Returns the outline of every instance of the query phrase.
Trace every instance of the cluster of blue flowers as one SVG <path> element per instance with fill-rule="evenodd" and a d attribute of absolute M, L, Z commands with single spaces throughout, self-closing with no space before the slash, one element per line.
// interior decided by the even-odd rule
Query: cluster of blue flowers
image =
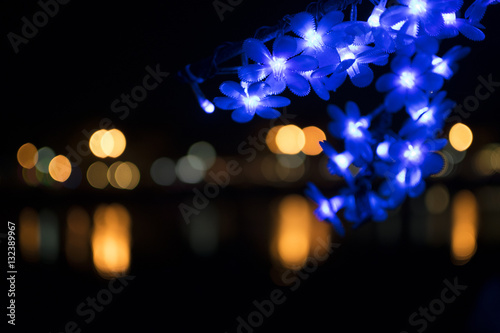
<path fill-rule="evenodd" d="M 354 10 L 349 21 L 344 19 L 344 12 L 335 10 L 327 12 L 315 11 L 314 15 L 306 11 L 288 17 L 286 30 L 272 41 L 272 52 L 261 40 L 250 38 L 242 44 L 245 58 L 238 72 L 240 83 L 229 81 L 223 83 L 220 88 L 225 97 L 216 97 L 213 102 L 219 109 L 232 110 L 232 118 L 238 122 L 249 122 L 256 113 L 262 118 L 277 118 L 280 114 L 275 108 L 290 105 L 290 99 L 278 95 L 287 89 L 297 96 L 306 96 L 313 90 L 322 100 L 329 100 L 330 96 L 348 77 L 355 87 L 367 87 L 375 79 L 371 66 L 385 66 L 390 62 L 390 72 L 379 77 L 374 87 L 385 96 L 383 104 L 372 111 L 361 113 L 355 102 L 346 102 L 345 111 L 334 105 L 327 106 L 332 120 L 328 127 L 331 134 L 344 142 L 344 152 L 338 152 L 326 141 L 320 143 L 329 160 L 328 167 L 331 174 L 342 176 L 348 185 L 332 198 L 325 198 L 313 184 L 309 186 L 306 194 L 318 204 L 317 217 L 332 223 L 339 234 L 343 235 L 345 230 L 338 216 L 341 209 L 345 218 L 356 226 L 368 220 L 382 221 L 387 218 L 387 210 L 395 208 L 408 196 L 413 197 L 422 193 L 425 187 L 424 179 L 442 169 L 444 160 L 436 153 L 446 145 L 446 139 L 437 138 L 454 104 L 441 89 L 445 80 L 450 80 L 457 68 L 457 61 L 467 55 L 469 48 L 457 45 L 438 57 L 440 41 L 461 34 L 474 41 L 484 40 L 483 27 L 480 22 L 488 5 L 499 2 L 490 0 L 476 0 L 465 12 L 464 17 L 459 17 L 463 2 L 459 0 L 399 0 L 395 5 L 387 6 L 387 0 L 374 1 L 374 9 L 366 21 L 357 20 Z M 409 118 L 399 130 L 392 129 L 383 120 L 400 111 L 406 112 Z"/>

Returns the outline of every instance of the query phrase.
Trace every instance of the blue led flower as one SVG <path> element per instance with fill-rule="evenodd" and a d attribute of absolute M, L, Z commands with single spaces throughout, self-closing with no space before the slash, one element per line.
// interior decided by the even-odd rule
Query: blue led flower
<path fill-rule="evenodd" d="M 330 96 L 329 90 L 332 90 L 330 81 L 325 77 L 314 78 L 312 75 L 313 71 L 308 71 L 306 72 L 302 72 L 300 73 L 310 84 L 314 91 L 318 96 L 319 97 L 324 100 L 329 100 Z"/>
<path fill-rule="evenodd" d="M 243 45 L 243 50 L 249 58 L 256 62 L 256 64 L 251 64 L 241 67 L 238 73 L 241 80 L 248 82 L 257 82 L 267 78 L 265 82 L 270 86 L 270 93 L 274 94 L 278 94 L 284 91 L 287 86 L 294 93 L 299 96 L 304 96 L 309 93 L 310 87 L 308 81 L 298 72 L 306 72 L 317 68 L 318 62 L 314 57 L 306 55 L 297 55 L 300 51 L 297 46 L 296 38 L 288 36 L 283 36 L 275 39 L 273 46 L 273 53 L 271 54 L 268 49 L 262 41 L 255 39 L 247 39 Z"/>
<path fill-rule="evenodd" d="M 396 56 L 391 63 L 391 67 L 392 73 L 388 73 L 381 76 L 376 83 L 376 89 L 381 92 L 390 92 L 386 95 L 384 103 L 388 112 L 396 112 L 406 105 L 407 108 L 421 108 L 426 106 L 428 102 L 427 92 L 439 90 L 443 84 L 443 78 L 439 75 L 432 72 L 432 59 L 430 55 L 424 54 L 417 54 L 412 60 L 406 56 Z"/>
<path fill-rule="evenodd" d="M 424 32 L 430 36 L 434 36 L 438 35 L 444 24 L 444 20 L 442 14 L 455 13 L 459 10 L 463 2 L 460 0 L 398 0 L 404 6 L 393 6 L 387 9 L 380 17 L 380 23 L 387 28 L 391 28 L 405 21 L 409 29 L 402 29 L 406 31 L 413 31 L 412 35 L 416 37 L 416 34 L 420 31 Z"/>
<path fill-rule="evenodd" d="M 371 220 L 379 222 L 387 219 L 387 201 L 384 199 L 375 192 L 371 190 L 362 190 L 357 190 L 349 195 L 344 194 L 345 199 L 344 202 L 344 217 L 349 221 L 354 223 L 353 227 L 356 228 L 362 223 Z M 351 192 L 353 191 L 349 190 L 347 191 Z"/>
<path fill-rule="evenodd" d="M 440 75 L 446 79 L 450 79 L 457 70 L 458 68 L 457 61 L 461 59 L 467 55 L 470 51 L 470 47 L 454 46 L 441 58 L 434 55 L 432 60 L 433 72 Z"/>
<path fill-rule="evenodd" d="M 214 104 L 218 107 L 225 110 L 234 110 L 232 114 L 232 119 L 237 122 L 244 123 L 250 121 L 256 114 L 263 118 L 270 119 L 276 118 L 280 116 L 280 112 L 272 108 L 282 107 L 290 105 L 290 100 L 284 97 L 278 96 L 268 96 L 270 88 L 265 82 L 259 82 L 248 85 L 244 83 L 241 85 L 232 81 L 226 81 L 220 85 L 221 92 L 228 97 L 215 97 Z"/>
<path fill-rule="evenodd" d="M 498 0 L 477 0 L 466 10 L 465 14 L 465 18 L 467 18 L 470 22 L 475 23 L 479 23 L 482 19 L 485 13 L 488 6 L 491 5 L 500 3 L 500 1 Z"/>
<path fill-rule="evenodd" d="M 311 77 L 324 77 L 333 74 L 335 78 L 339 78 L 342 83 L 345 78 L 346 74 L 350 77 L 352 83 L 358 87 L 366 87 L 372 82 L 374 75 L 368 64 L 372 63 L 378 65 L 382 65 L 387 64 L 388 54 L 382 50 L 377 49 L 369 46 L 359 45 L 350 45 L 337 48 L 341 61 L 339 64 L 331 65 L 320 68 L 313 73 Z"/>
<path fill-rule="evenodd" d="M 482 41 L 485 37 L 484 33 L 479 29 L 484 27 L 478 22 L 471 21 L 463 18 L 457 18 L 455 13 L 445 13 L 447 14 L 442 14 L 444 23 L 444 25 L 441 31 L 438 36 L 441 39 L 454 37 L 461 33 L 466 37 L 474 41 Z"/>
<path fill-rule="evenodd" d="M 409 135 L 423 128 L 427 131 L 424 135 L 427 137 L 432 137 L 443 128 L 445 121 L 455 104 L 452 100 L 445 98 L 447 93 L 442 91 L 435 95 L 429 105 L 417 110 L 410 109 L 409 113 L 412 119 L 408 119 L 401 129 L 399 134 L 404 137 Z"/>
<path fill-rule="evenodd" d="M 398 141 L 392 144 L 389 149 L 389 154 L 395 162 L 390 169 L 389 175 L 394 175 L 393 181 L 395 185 L 406 189 L 409 196 L 413 197 L 421 194 L 425 188 L 425 184 L 422 180 L 442 170 L 444 162 L 440 155 L 433 153 L 443 148 L 446 144 L 446 139 L 427 139 L 421 137 L 425 132 L 421 133 L 413 133 L 410 138 Z"/>
<path fill-rule="evenodd" d="M 327 166 L 329 172 L 333 175 L 337 175 L 345 179 L 347 183 L 353 185 L 354 179 L 349 169 L 349 167 L 352 163 L 354 159 L 353 155 L 349 151 L 345 151 L 342 153 L 338 153 L 327 141 L 323 141 L 319 143 L 323 150 L 323 153 L 327 156 L 329 160 Z"/>
<path fill-rule="evenodd" d="M 373 152 L 370 145 L 371 141 L 371 135 L 368 129 L 370 125 L 370 119 L 367 117 L 361 117 L 359 109 L 356 103 L 350 101 L 346 103 L 346 114 L 338 107 L 334 105 L 328 105 L 327 109 L 330 116 L 333 120 L 330 124 L 328 128 L 331 134 L 340 139 L 344 139 L 345 144 L 345 148 L 354 158 L 354 164 L 360 166 L 364 163 L 369 163 L 373 158 Z"/>
<path fill-rule="evenodd" d="M 330 33 L 331 28 L 343 21 L 344 16 L 343 12 L 338 11 L 330 11 L 321 18 L 317 24 L 313 15 L 307 12 L 302 12 L 295 15 L 290 19 L 290 27 L 295 34 L 301 37 L 297 41 L 299 51 L 303 51 L 302 55 L 309 55 L 315 57 L 321 67 L 334 64 L 339 62 L 339 57 L 334 47 L 337 44 L 345 41 L 341 34 Z"/>
<path fill-rule="evenodd" d="M 317 187 L 313 183 L 309 183 L 306 191 L 306 195 L 314 201 L 318 206 L 314 213 L 319 220 L 325 220 L 331 223 L 336 231 L 340 236 L 345 236 L 345 230 L 337 214 L 344 204 L 344 200 L 343 196 L 336 196 L 330 199 L 325 198 Z"/>
<path fill-rule="evenodd" d="M 367 21 L 368 22 L 359 21 L 353 22 L 350 26 L 346 27 L 346 32 L 354 37 L 354 44 L 359 45 L 366 45 L 374 43 L 376 48 L 384 51 L 388 53 L 393 53 L 396 49 L 396 45 L 394 40 L 389 31 L 380 25 L 380 16 L 386 9 L 385 7 L 388 0 L 382 0 L 373 10 Z"/>

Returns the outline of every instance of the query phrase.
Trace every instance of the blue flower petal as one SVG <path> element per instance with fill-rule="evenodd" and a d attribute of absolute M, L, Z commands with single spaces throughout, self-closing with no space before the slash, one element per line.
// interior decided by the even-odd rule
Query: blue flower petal
<path fill-rule="evenodd" d="M 355 102 L 351 101 L 347 101 L 345 106 L 346 116 L 349 118 L 354 118 L 357 120 L 359 117 L 360 119 L 360 111 L 358 106 Z"/>
<path fill-rule="evenodd" d="M 272 71 L 270 67 L 269 66 L 265 66 L 258 64 L 251 64 L 239 68 L 238 73 L 240 80 L 247 82 L 257 82 L 262 80 L 269 75 Z"/>
<path fill-rule="evenodd" d="M 286 78 L 286 83 L 289 89 L 295 94 L 299 96 L 306 96 L 310 91 L 310 87 L 309 83 L 304 77 L 297 73 L 293 72 L 288 72 Z"/>
<path fill-rule="evenodd" d="M 338 122 L 343 126 L 345 119 L 346 118 L 344 112 L 337 106 L 333 104 L 329 104 L 327 107 L 327 113 L 329 114 L 330 118 Z"/>
<path fill-rule="evenodd" d="M 253 118 L 254 114 L 249 113 L 245 107 L 244 106 L 238 108 L 232 112 L 231 116 L 233 120 L 239 123 L 244 123 L 248 122 Z"/>
<path fill-rule="evenodd" d="M 407 109 L 418 110 L 427 106 L 428 104 L 428 98 L 426 94 L 421 90 L 417 88 L 410 90 L 407 91 L 406 102 Z"/>
<path fill-rule="evenodd" d="M 330 99 L 330 95 L 324 83 L 322 78 L 316 79 L 313 78 L 309 81 L 313 89 L 318 96 L 322 99 L 326 101 Z"/>
<path fill-rule="evenodd" d="M 385 107 L 388 112 L 396 112 L 398 111 L 404 106 L 405 102 L 405 95 L 404 90 L 396 89 L 395 89 L 386 95 L 384 102 Z"/>
<path fill-rule="evenodd" d="M 347 59 L 343 61 L 335 68 L 334 74 L 337 74 L 347 70 L 349 68 L 355 63 L 355 59 Z"/>
<path fill-rule="evenodd" d="M 395 73 L 398 73 L 406 69 L 411 66 L 411 61 L 409 57 L 405 56 L 396 56 L 391 62 L 390 66 L 392 71 Z"/>
<path fill-rule="evenodd" d="M 387 31 L 383 29 L 376 29 L 373 33 L 373 35 L 376 47 L 381 49 L 389 53 L 395 52 L 396 48 L 395 43 L 393 39 Z"/>
<path fill-rule="evenodd" d="M 318 62 L 314 57 L 305 55 L 300 55 L 288 60 L 286 64 L 288 69 L 295 71 L 299 71 L 304 72 L 316 69 L 318 65 Z"/>
<path fill-rule="evenodd" d="M 392 6 L 384 11 L 380 17 L 380 24 L 384 27 L 389 28 L 398 23 L 402 21 L 405 21 L 411 18 L 411 14 L 409 8 L 401 6 Z"/>
<path fill-rule="evenodd" d="M 272 108 L 268 107 L 259 106 L 256 110 L 257 115 L 258 115 L 263 118 L 268 119 L 274 119 L 280 117 L 280 112 Z"/>
<path fill-rule="evenodd" d="M 376 87 L 377 91 L 381 92 L 385 92 L 394 89 L 396 86 L 398 77 L 395 74 L 391 73 L 386 73 L 388 74 L 384 74 L 381 76 L 379 78 L 376 82 Z"/>
<path fill-rule="evenodd" d="M 248 88 L 248 95 L 252 96 L 256 96 L 260 98 L 262 98 L 269 94 L 269 87 L 266 83 L 262 82 L 252 83 Z"/>
<path fill-rule="evenodd" d="M 466 10 L 465 14 L 465 18 L 469 19 L 472 22 L 477 22 L 481 21 L 486 11 L 487 7 L 487 6 L 484 1 L 481 1 L 477 0 Z"/>
<path fill-rule="evenodd" d="M 288 98 L 280 96 L 268 96 L 268 97 L 261 99 L 260 103 L 262 106 L 275 108 L 273 107 L 284 107 L 289 105 L 290 104 L 290 100 Z"/>
<path fill-rule="evenodd" d="M 274 76 L 275 75 L 269 75 L 265 81 L 270 87 L 269 92 L 271 94 L 279 94 L 283 92 L 286 88 L 286 84 L 285 80 L 276 80 Z"/>
<path fill-rule="evenodd" d="M 330 65 L 323 67 L 319 68 L 319 69 L 314 71 L 311 75 L 312 78 L 321 78 L 326 76 L 335 72 L 335 69 L 339 66 L 336 64 L 334 65 Z"/>
<path fill-rule="evenodd" d="M 243 44 L 243 50 L 249 58 L 258 63 L 262 64 L 267 63 L 270 58 L 271 60 L 271 55 L 268 49 L 262 41 L 252 38 L 246 40 Z"/>
<path fill-rule="evenodd" d="M 344 122 L 343 122 L 336 120 L 337 121 L 333 121 L 328 124 L 328 131 L 335 137 L 341 139 L 345 138 L 344 137 L 343 130 L 344 132 Z"/>
<path fill-rule="evenodd" d="M 351 80 L 351 81 L 356 87 L 360 87 L 360 88 L 368 86 L 372 81 L 374 76 L 373 71 L 366 65 L 359 64 L 358 67 L 359 71 L 353 76 L 350 76 Z"/>
<path fill-rule="evenodd" d="M 431 36 L 437 36 L 443 27 L 444 26 L 444 22 L 442 14 L 442 12 L 436 11 L 432 11 L 426 15 L 421 18 L 421 22 L 423 26 L 426 33 Z"/>
<path fill-rule="evenodd" d="M 429 153 L 426 157 L 424 161 L 421 166 L 422 174 L 422 176 L 426 178 L 427 177 L 433 174 L 439 173 L 443 168 L 444 166 L 444 161 L 442 157 L 438 154 L 436 153 Z"/>
<path fill-rule="evenodd" d="M 345 80 L 347 76 L 347 72 L 342 72 L 337 74 L 333 74 L 326 80 L 325 85 L 328 90 L 332 91 L 336 91 L 336 89 L 342 85 Z"/>
<path fill-rule="evenodd" d="M 460 0 L 433 0 L 432 3 L 432 9 L 435 11 L 442 13 L 454 13 L 458 11 L 462 6 L 464 1 Z"/>
<path fill-rule="evenodd" d="M 333 65 L 337 66 L 340 62 L 340 58 L 336 50 L 329 47 L 325 46 L 321 52 L 319 52 L 315 55 L 317 60 L 318 60 L 318 65 L 319 67 L 323 67 L 331 65 Z"/>
<path fill-rule="evenodd" d="M 441 89 L 442 85 L 443 85 L 444 81 L 443 77 L 435 73 L 430 72 L 428 73 L 423 74 L 425 75 L 420 76 L 417 85 L 424 90 L 429 91 L 436 91 L 440 89 Z"/>
<path fill-rule="evenodd" d="M 273 44 L 273 55 L 276 57 L 281 58 L 288 59 L 292 57 L 298 53 L 297 48 L 297 43 L 295 39 L 295 38 L 288 36 L 284 36 L 276 38 Z"/>
<path fill-rule="evenodd" d="M 476 41 L 480 41 L 484 40 L 485 36 L 485 34 L 480 30 L 476 27 L 472 25 L 468 22 L 464 20 L 459 19 L 458 21 L 457 19 L 457 27 L 458 29 L 463 35 L 471 40 Z"/>
<path fill-rule="evenodd" d="M 431 55 L 423 53 L 420 53 L 416 54 L 412 61 L 412 66 L 415 71 L 417 71 L 417 70 L 421 73 L 422 73 L 429 69 L 432 65 L 432 59 Z"/>
<path fill-rule="evenodd" d="M 335 217 L 327 220 L 333 225 L 334 229 L 338 234 L 340 237 L 344 237 L 345 235 L 345 229 L 340 220 L 336 215 Z"/>
<path fill-rule="evenodd" d="M 225 97 L 215 97 L 213 101 L 216 106 L 221 109 L 226 110 L 232 110 L 241 106 L 242 102 L 239 100 L 233 98 Z"/>
<path fill-rule="evenodd" d="M 437 39 L 432 37 L 424 36 L 422 36 L 416 40 L 415 43 L 418 50 L 424 53 L 432 55 L 437 53 L 439 49 L 439 43 Z"/>
<path fill-rule="evenodd" d="M 304 37 L 306 33 L 312 29 L 315 29 L 315 21 L 313 16 L 309 13 L 305 12 L 301 12 L 293 16 L 290 21 L 291 28 L 294 33 L 301 37 Z"/>
<path fill-rule="evenodd" d="M 225 95 L 232 98 L 237 99 L 241 97 L 241 96 L 245 96 L 245 92 L 241 85 L 239 83 L 232 81 L 224 81 L 220 86 L 220 91 Z"/>
<path fill-rule="evenodd" d="M 320 36 L 324 35 L 334 26 L 338 24 L 343 21 L 344 17 L 344 16 L 343 12 L 339 11 L 330 11 L 330 12 L 323 16 L 319 22 L 318 24 L 317 31 Z"/>
<path fill-rule="evenodd" d="M 425 185 L 424 181 L 420 181 L 417 185 L 408 189 L 408 196 L 414 198 L 419 196 L 423 193 L 425 189 Z"/>

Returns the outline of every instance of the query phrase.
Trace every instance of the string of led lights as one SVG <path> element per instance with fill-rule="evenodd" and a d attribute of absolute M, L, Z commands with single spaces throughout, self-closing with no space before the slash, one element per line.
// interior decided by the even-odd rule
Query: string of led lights
<path fill-rule="evenodd" d="M 447 140 L 439 137 L 448 116 L 455 104 L 441 89 L 457 70 L 457 61 L 469 54 L 469 47 L 454 46 L 443 54 L 439 52 L 440 42 L 461 34 L 475 42 L 485 38 L 481 21 L 488 6 L 499 0 L 476 0 L 461 17 L 462 0 L 398 0 L 391 5 L 387 5 L 387 0 L 371 1 L 374 7 L 366 21 L 358 20 L 357 7 L 361 4 L 361 0 L 331 1 L 312 2 L 304 12 L 286 16 L 276 26 L 259 28 L 254 37 L 241 42 L 221 45 L 212 56 L 196 64 L 186 66 L 178 76 L 191 85 L 201 107 L 207 113 L 214 112 L 215 107 L 225 110 L 232 110 L 232 120 L 242 123 L 250 121 L 256 115 L 270 120 L 280 116 L 279 108 L 291 104 L 290 99 L 280 95 L 287 89 L 297 96 L 306 96 L 312 91 L 322 100 L 329 100 L 331 94 L 349 78 L 353 86 L 368 87 L 374 81 L 374 74 L 370 66 L 388 66 L 391 71 L 380 76 L 375 83 L 376 90 L 385 95 L 383 103 L 370 112 L 361 112 L 355 102 L 346 102 L 345 111 L 334 105 L 328 105 L 327 110 L 332 119 L 328 127 L 331 134 L 344 143 L 344 151 L 338 152 L 326 141 L 319 143 L 329 160 L 327 168 L 331 174 L 341 176 L 347 184 L 336 196 L 327 199 L 313 184 L 309 184 L 306 194 L 319 205 L 315 212 L 319 219 L 330 221 L 340 235 L 345 235 L 345 229 L 339 217 L 340 213 L 355 227 L 370 220 L 381 221 L 387 219 L 387 211 L 400 205 L 407 196 L 416 197 L 426 189 L 424 179 L 439 172 L 443 166 L 443 160 L 437 152 L 446 145 Z M 225 81 L 219 86 L 224 97 L 215 97 L 211 103 L 203 94 L 198 84 L 218 74 L 238 75 L 239 82 Z M 404 110 L 408 118 L 400 128 L 393 128 L 392 116 Z M 222 68 L 222 63 L 241 55 L 241 66 Z M 350 16 L 347 21 L 343 11 L 350 7 Z M 272 51 L 265 45 L 272 42 Z"/>

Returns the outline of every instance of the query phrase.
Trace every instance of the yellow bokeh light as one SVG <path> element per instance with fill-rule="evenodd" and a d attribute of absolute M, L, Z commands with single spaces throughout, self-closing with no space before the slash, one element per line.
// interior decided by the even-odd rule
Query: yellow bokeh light
<path fill-rule="evenodd" d="M 124 135 L 121 131 L 117 129 L 113 129 L 108 131 L 103 129 L 95 132 L 91 137 L 89 142 L 90 148 L 93 154 L 98 157 L 102 158 L 109 157 L 115 158 L 119 156 L 124 152 L 126 145 L 126 140 Z"/>
<path fill-rule="evenodd" d="M 107 178 L 109 182 L 109 183 L 112 187 L 120 189 L 121 187 L 117 182 L 115 177 L 116 173 L 116 169 L 124 162 L 118 161 L 117 161 L 110 166 L 107 172 Z"/>
<path fill-rule="evenodd" d="M 284 267 L 294 269 L 298 269 L 303 266 L 307 259 L 310 247 L 311 221 L 310 210 L 309 205 L 306 199 L 298 195 L 291 195 L 284 198 L 279 205 L 279 220 L 277 234 L 277 253 L 281 262 Z"/>
<path fill-rule="evenodd" d="M 280 125 L 272 128 L 268 131 L 266 138 L 266 143 L 271 152 L 275 153 L 276 154 L 282 153 L 279 149 L 276 143 L 276 136 L 278 132 L 283 126 L 284 125 Z"/>
<path fill-rule="evenodd" d="M 26 261 L 36 261 L 39 259 L 40 241 L 40 225 L 38 213 L 32 208 L 26 207 L 20 212 L 19 221 L 19 245 L 21 252 L 21 254 Z"/>
<path fill-rule="evenodd" d="M 124 151 L 126 147 L 126 140 L 124 135 L 120 130 L 116 129 L 112 129 L 106 133 L 103 137 L 103 140 L 108 137 L 111 136 L 113 141 L 113 148 L 109 152 L 103 148 L 103 150 L 107 153 L 109 157 L 115 158 L 121 155 Z"/>
<path fill-rule="evenodd" d="M 305 144 L 303 148 L 302 147 L 302 152 L 308 155 L 314 156 L 320 154 L 323 150 L 320 145 L 319 142 L 326 140 L 326 135 L 322 130 L 315 126 L 310 126 L 303 129 L 303 132 L 305 136 Z"/>
<path fill-rule="evenodd" d="M 452 215 L 451 251 L 452 257 L 452 261 L 456 264 L 461 265 L 467 263 L 475 253 L 477 246 L 476 242 L 478 225 L 478 208 L 477 201 L 473 193 L 467 190 L 463 190 L 455 195 L 453 202 Z"/>
<path fill-rule="evenodd" d="M 473 139 L 473 134 L 469 127 L 461 123 L 456 123 L 451 129 L 449 133 L 449 138 L 451 146 L 458 151 L 463 151 L 469 148 L 472 143 Z"/>
<path fill-rule="evenodd" d="M 120 188 L 127 189 L 134 189 L 137 185 L 140 179 L 140 173 L 137 167 L 133 163 L 129 162 L 126 162 L 119 164 L 115 171 L 114 178 L 117 184 Z"/>
<path fill-rule="evenodd" d="M 104 158 L 108 156 L 104 151 L 102 145 L 102 140 L 103 136 L 108 132 L 105 130 L 101 129 L 92 134 L 89 141 L 89 145 L 90 149 L 95 156 L 100 158 Z"/>
<path fill-rule="evenodd" d="M 34 145 L 30 143 L 26 143 L 20 147 L 17 153 L 17 159 L 20 165 L 25 168 L 29 169 L 33 168 L 36 164 L 38 160 L 38 153 L 37 149 Z"/>
<path fill-rule="evenodd" d="M 87 170 L 87 179 L 90 185 L 95 188 L 102 189 L 106 187 L 108 183 L 107 175 L 108 167 L 102 162 L 98 161 L 89 166 Z"/>
<path fill-rule="evenodd" d="M 67 157 L 62 155 L 58 155 L 51 160 L 49 164 L 49 173 L 51 177 L 55 180 L 59 182 L 64 182 L 70 177 L 72 169 L 71 168 L 71 164 Z"/>
<path fill-rule="evenodd" d="M 94 226 L 91 238 L 94 265 L 99 274 L 106 278 L 111 278 L 116 276 L 125 274 L 130 267 L 131 220 L 130 216 L 126 208 L 118 204 L 104 205 L 98 207 L 94 215 Z"/>
<path fill-rule="evenodd" d="M 299 153 L 305 145 L 305 136 L 303 131 L 298 127 L 294 125 L 288 125 L 279 129 L 276 136 L 276 144 L 278 148 L 282 153 L 291 155 Z"/>

